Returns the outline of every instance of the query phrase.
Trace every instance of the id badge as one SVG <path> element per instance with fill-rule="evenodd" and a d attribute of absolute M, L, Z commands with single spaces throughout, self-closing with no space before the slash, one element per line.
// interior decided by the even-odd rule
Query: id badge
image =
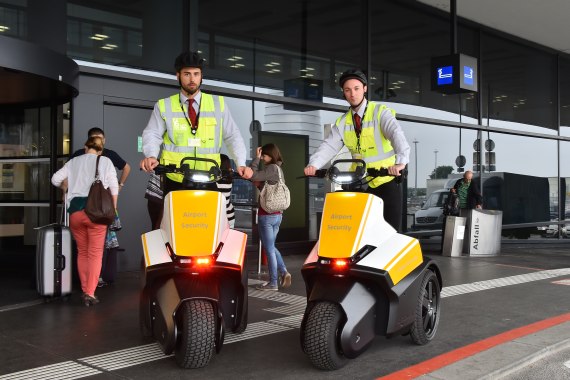
<path fill-rule="evenodd" d="M 201 140 L 197 138 L 189 138 L 188 141 L 188 146 L 193 147 L 200 147 L 201 145 Z"/>

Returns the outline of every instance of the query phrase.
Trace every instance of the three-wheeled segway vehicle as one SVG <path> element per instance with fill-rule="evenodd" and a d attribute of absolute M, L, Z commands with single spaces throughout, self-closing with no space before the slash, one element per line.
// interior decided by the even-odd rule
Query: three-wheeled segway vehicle
<path fill-rule="evenodd" d="M 219 352 L 223 344 L 225 330 L 238 333 L 244 331 L 247 325 L 248 296 L 247 291 L 247 273 L 245 265 L 246 234 L 229 228 L 226 212 L 226 201 L 223 194 L 215 190 L 215 182 L 230 173 L 221 170 L 215 160 L 187 157 L 182 160 L 178 169 L 175 165 L 164 166 L 160 165 L 155 169 L 156 174 L 178 173 L 183 175 L 183 184 L 192 190 L 172 191 L 165 196 L 163 217 L 160 228 L 142 235 L 142 242 L 144 253 L 145 270 L 140 301 L 140 324 L 142 335 L 155 337 L 165 354 L 175 353 L 176 362 L 183 368 L 199 368 L 207 365 L 215 351 Z M 211 170 L 200 170 L 192 169 L 198 161 L 207 162 Z"/>
<path fill-rule="evenodd" d="M 301 347 L 315 367 L 326 370 L 333 370 L 342 367 L 347 361 L 360 355 L 371 343 L 376 335 L 392 336 L 409 334 L 416 344 L 423 345 L 432 340 L 437 332 L 441 312 L 440 295 L 442 280 L 439 268 L 434 261 L 422 255 L 420 244 L 416 239 L 399 233 L 383 219 L 383 200 L 372 194 L 362 192 L 362 187 L 373 178 L 388 175 L 387 169 L 367 169 L 363 159 L 336 160 L 328 170 L 318 170 L 316 175 L 342 185 L 344 190 L 327 194 L 324 203 L 319 239 L 307 258 L 302 268 L 302 275 L 306 284 L 307 304 L 301 327 Z M 347 171 L 341 171 L 342 166 L 351 166 Z"/>

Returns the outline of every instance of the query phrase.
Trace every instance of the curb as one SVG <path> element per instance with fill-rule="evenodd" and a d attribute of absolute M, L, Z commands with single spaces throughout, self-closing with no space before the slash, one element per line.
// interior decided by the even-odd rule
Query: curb
<path fill-rule="evenodd" d="M 491 380 L 500 379 L 513 374 L 522 369 L 538 361 L 551 355 L 553 355 L 570 347 L 570 338 L 557 343 L 542 349 L 531 355 L 528 355 L 500 369 L 494 371 L 480 378 L 482 380 Z"/>

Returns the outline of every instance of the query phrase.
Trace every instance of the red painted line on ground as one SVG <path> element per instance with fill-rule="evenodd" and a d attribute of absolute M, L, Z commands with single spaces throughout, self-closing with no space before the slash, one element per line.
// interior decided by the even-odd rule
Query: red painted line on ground
<path fill-rule="evenodd" d="M 543 271 L 548 269 L 542 268 L 544 269 L 528 267 L 520 266 L 511 265 L 503 264 L 495 264 L 498 266 L 510 267 L 514 268 L 525 269 L 537 271 Z"/>
<path fill-rule="evenodd" d="M 496 346 L 545 329 L 570 321 L 570 313 L 567 313 L 508 331 L 440 355 L 433 358 L 401 370 L 382 377 L 377 378 L 377 380 L 386 380 L 413 379 L 429 373 Z"/>

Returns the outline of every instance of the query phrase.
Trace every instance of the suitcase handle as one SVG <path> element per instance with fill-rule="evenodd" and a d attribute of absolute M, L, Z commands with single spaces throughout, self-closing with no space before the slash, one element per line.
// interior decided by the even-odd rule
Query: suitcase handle
<path fill-rule="evenodd" d="M 63 271 L 66 267 L 66 259 L 64 255 L 58 255 L 57 258 L 57 267 L 54 269 L 61 271 Z"/>

